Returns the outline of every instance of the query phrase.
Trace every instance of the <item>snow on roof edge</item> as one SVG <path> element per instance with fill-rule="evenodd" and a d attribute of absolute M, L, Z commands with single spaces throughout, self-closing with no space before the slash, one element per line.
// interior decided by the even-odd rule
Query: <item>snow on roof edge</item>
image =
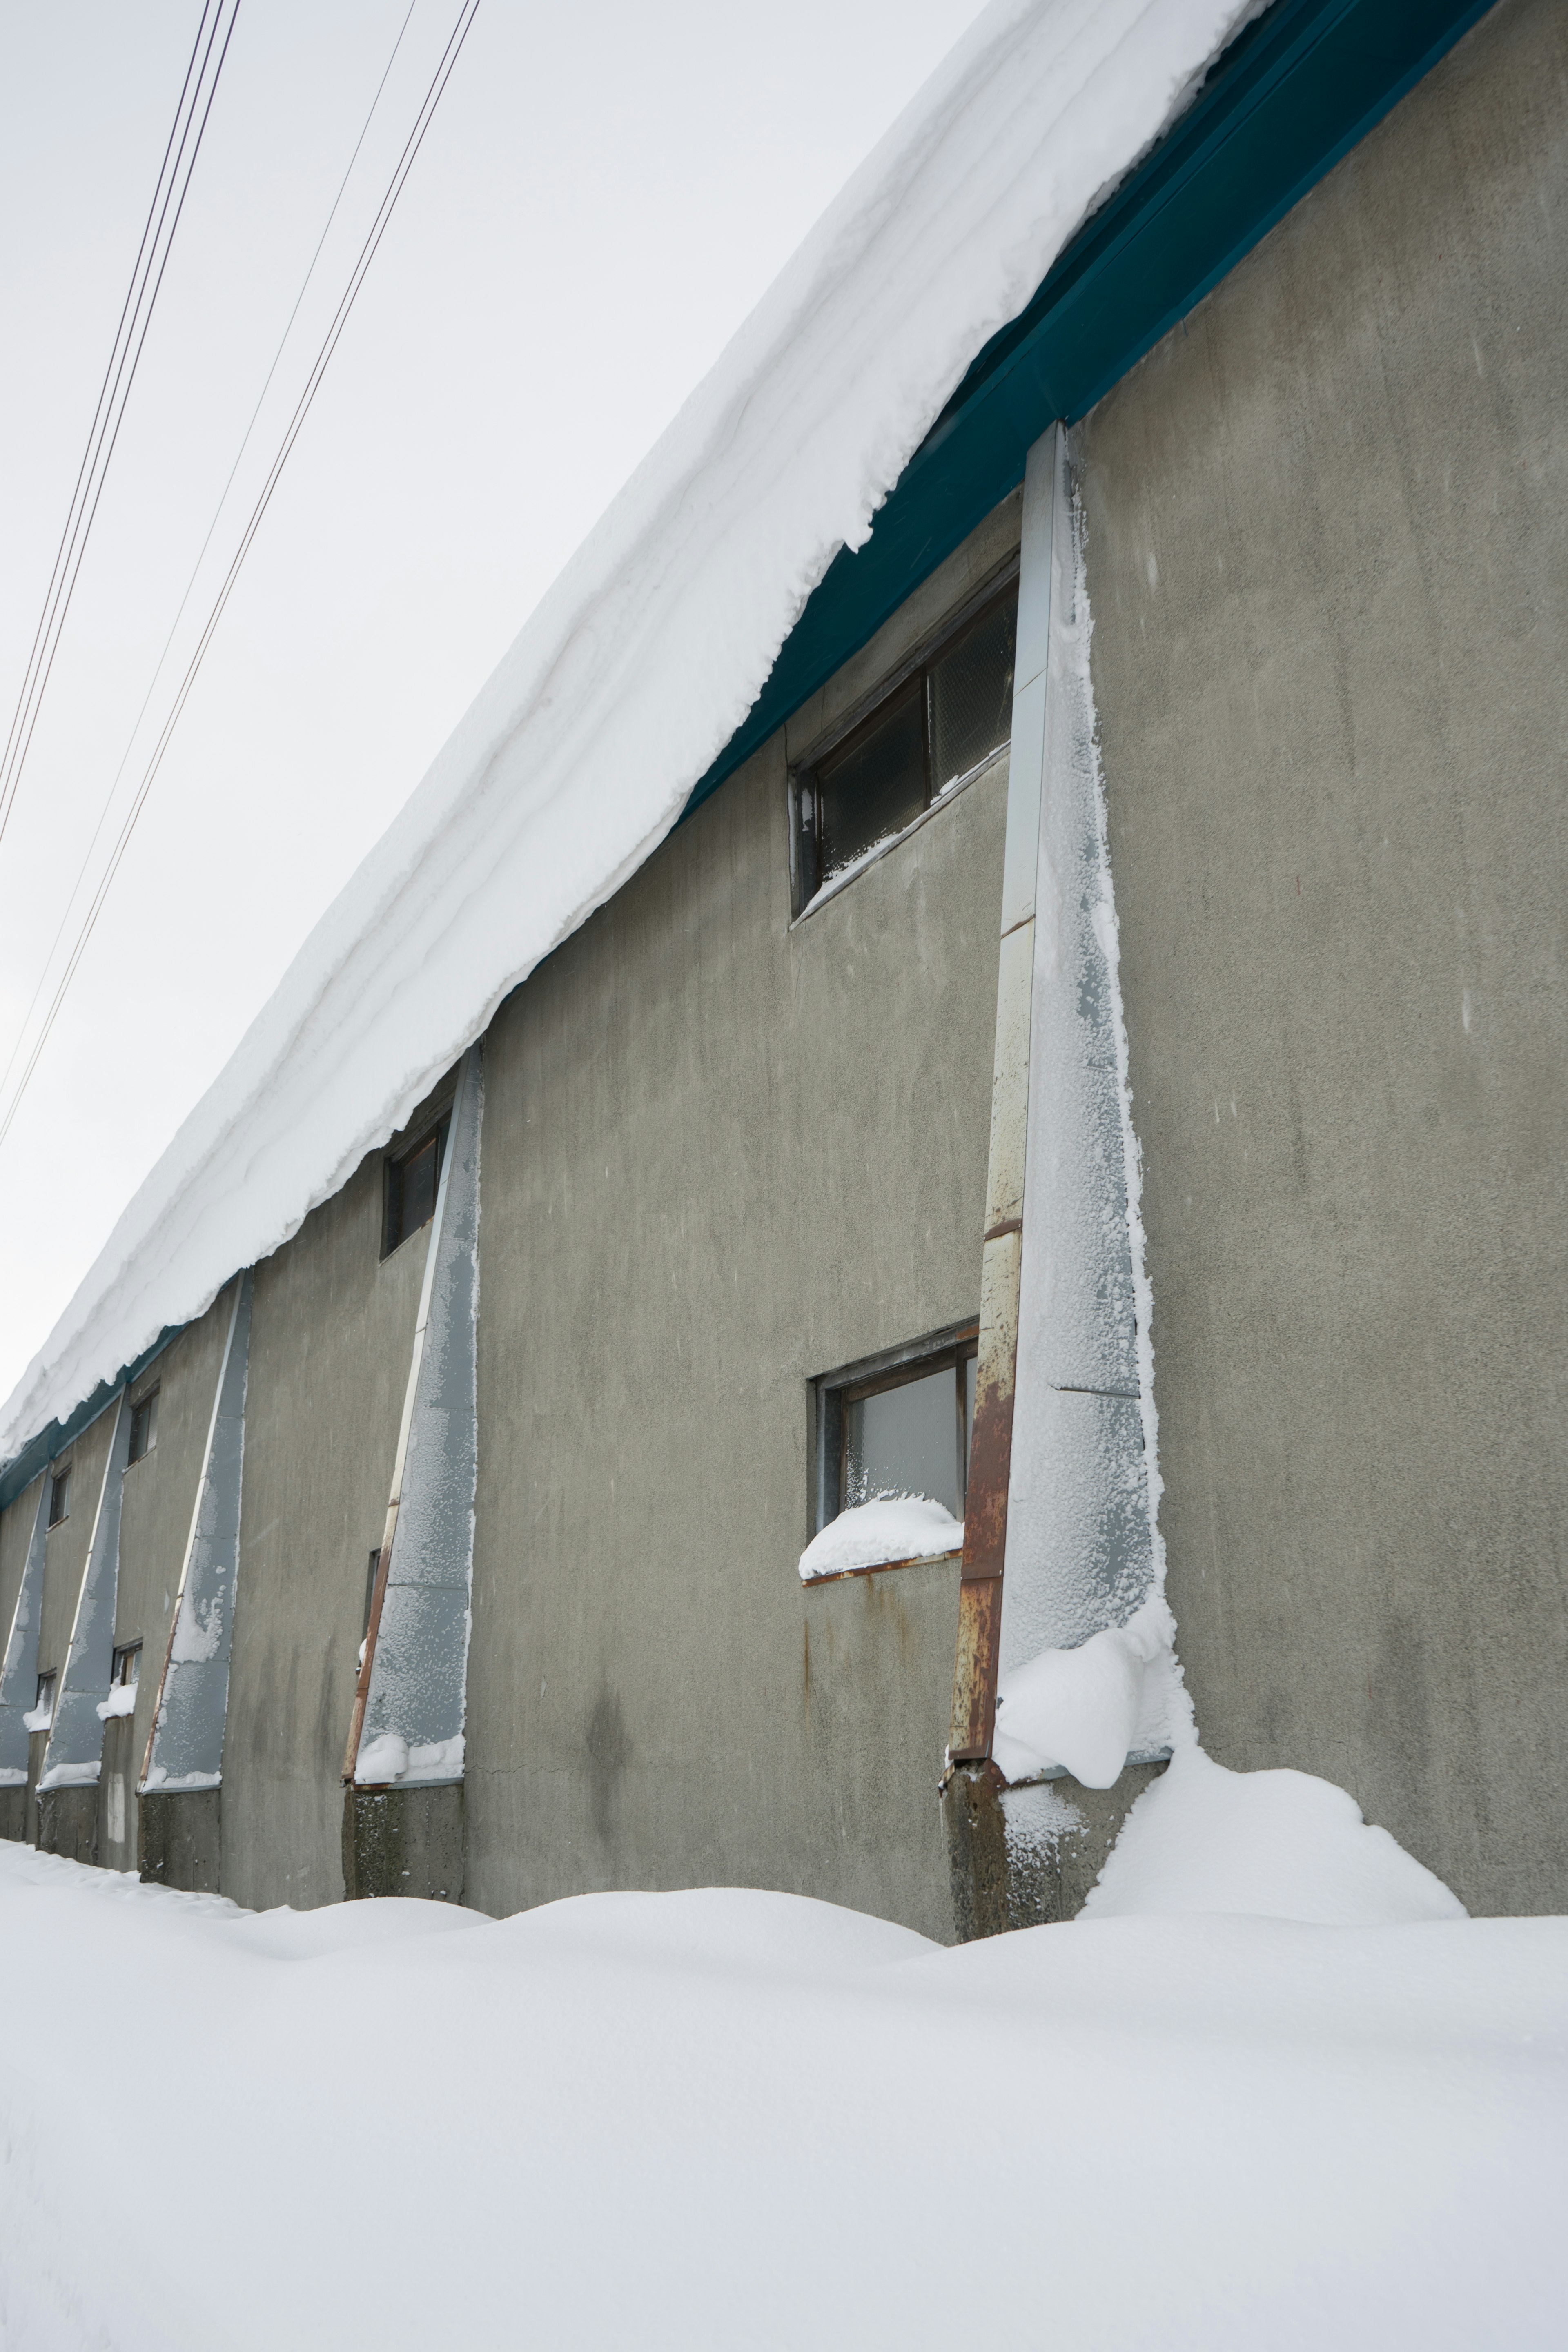
<path fill-rule="evenodd" d="M 120 1217 L 103 1248 L 0 1413 L 0 1464 L 143 1353 L 163 1328 L 198 1318 L 236 1270 L 269 1255 L 397 1129 L 518 983 L 629 878 L 678 820 L 689 793 L 744 719 L 806 599 L 841 547 L 864 544 L 875 512 L 983 345 L 1026 304 L 1081 220 L 1183 110 L 1204 72 L 1261 0 L 993 0 L 857 171 L 567 564 L 397 816 L 313 929 L 274 993 Z"/>

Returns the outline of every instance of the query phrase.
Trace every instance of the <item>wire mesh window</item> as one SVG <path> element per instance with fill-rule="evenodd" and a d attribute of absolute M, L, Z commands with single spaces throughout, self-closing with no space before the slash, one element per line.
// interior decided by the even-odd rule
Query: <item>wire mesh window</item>
<path fill-rule="evenodd" d="M 942 1504 L 956 1519 L 963 1517 L 974 1402 L 977 1328 L 971 1325 L 848 1369 L 817 1382 L 816 1431 L 817 1469 L 814 1534 L 845 1509 L 889 1496 L 923 1496 Z"/>
<path fill-rule="evenodd" d="M 435 1210 L 448 1123 L 445 1118 L 405 1154 L 386 1160 L 382 1256 L 387 1256 L 406 1239 L 430 1221 Z"/>
<path fill-rule="evenodd" d="M 68 1514 L 69 1492 L 71 1473 L 69 1467 L 52 1475 L 47 1515 L 47 1524 L 51 1528 L 65 1520 Z"/>
<path fill-rule="evenodd" d="M 132 1407 L 129 1448 L 129 1461 L 132 1465 L 142 1459 L 156 1444 L 159 1390 L 155 1388 Z"/>
<path fill-rule="evenodd" d="M 927 811 L 977 773 L 1010 740 L 1017 596 L 1016 580 L 971 615 L 846 737 L 795 779 L 796 911 L 802 911 L 823 887 L 896 839 Z"/>

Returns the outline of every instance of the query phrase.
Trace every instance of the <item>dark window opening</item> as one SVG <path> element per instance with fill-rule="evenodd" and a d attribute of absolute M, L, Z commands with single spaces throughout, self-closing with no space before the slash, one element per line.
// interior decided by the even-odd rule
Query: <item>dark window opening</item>
<path fill-rule="evenodd" d="M 156 1387 L 132 1407 L 128 1462 L 132 1465 L 142 1460 L 156 1444 L 159 1391 Z"/>
<path fill-rule="evenodd" d="M 942 1504 L 956 1519 L 963 1517 L 974 1402 L 977 1329 L 973 1324 L 829 1376 L 816 1383 L 816 1484 L 814 1534 L 846 1509 L 889 1496 L 925 1496 Z"/>
<path fill-rule="evenodd" d="M 51 1481 L 47 1516 L 47 1526 L 52 1528 L 65 1520 L 68 1513 L 68 1500 L 71 1471 L 68 1468 L 54 1475 Z"/>
<path fill-rule="evenodd" d="M 377 1573 L 381 1559 L 381 1549 L 378 1548 L 370 1551 L 368 1556 L 362 1628 L 362 1643 L 368 1635 Z"/>
<path fill-rule="evenodd" d="M 36 1688 L 35 1718 L 30 1727 L 35 1730 L 47 1730 L 52 1722 L 57 1678 L 57 1669 L 38 1673 Z"/>
<path fill-rule="evenodd" d="M 428 1223 L 434 1214 L 448 1123 L 444 1118 L 438 1127 L 429 1132 L 407 1152 L 385 1161 L 384 1213 L 382 1256 L 389 1255 L 400 1244 Z"/>
<path fill-rule="evenodd" d="M 802 911 L 826 884 L 900 835 L 922 814 L 984 766 L 1010 740 L 1017 599 L 1016 579 L 959 627 L 840 741 L 795 779 L 796 912 Z"/>
<path fill-rule="evenodd" d="M 112 1654 L 110 1687 L 134 1685 L 138 1680 L 142 1643 L 139 1640 L 133 1643 L 115 1647 Z"/>

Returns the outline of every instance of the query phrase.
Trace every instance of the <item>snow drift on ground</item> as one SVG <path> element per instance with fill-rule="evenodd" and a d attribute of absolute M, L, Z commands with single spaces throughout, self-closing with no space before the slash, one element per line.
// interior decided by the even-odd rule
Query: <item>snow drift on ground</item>
<path fill-rule="evenodd" d="M 1443 1882 L 1402 1848 L 1386 1830 L 1367 1824 L 1349 1792 L 1326 1780 L 1294 1769 L 1233 1772 L 1190 1743 L 1178 1747 L 1168 1769 L 1135 1802 L 1085 1910 L 1084 1916 L 1241 1912 L 1345 1927 L 1464 1918 L 1464 1907 Z"/>
<path fill-rule="evenodd" d="M 563 572 L 396 820 L 306 941 L 270 1002 L 152 1171 L 0 1416 L 2 1460 L 174 1325 L 201 1313 L 230 1276 L 276 1248 L 408 1115 L 517 983 L 646 859 L 750 707 L 805 600 L 841 546 L 863 543 L 874 512 L 984 342 L 1024 306 L 1093 202 L 1159 134 L 1256 0 L 994 0 L 870 154 Z"/>
<path fill-rule="evenodd" d="M 906 1496 L 884 1496 L 846 1509 L 819 1531 L 799 1558 L 799 1575 L 806 1582 L 852 1570 L 961 1551 L 964 1527 L 942 1505 L 929 1497 Z"/>
<path fill-rule="evenodd" d="M 791 1896 L 741 1891 L 580 1897 L 498 1923 L 435 1905 L 395 1901 L 258 1916 L 0 1846 L 0 2340 L 13 2352 L 302 2352 L 536 2344 L 583 2352 L 799 2352 L 811 2346 L 938 2352 L 973 2339 L 1076 2352 L 1390 2352 L 1562 2343 L 1561 2183 L 1568 2174 L 1568 1922 L 1483 1920 L 1343 1930 L 1242 1916 L 1086 1919 L 947 1951 L 890 1924 Z"/>

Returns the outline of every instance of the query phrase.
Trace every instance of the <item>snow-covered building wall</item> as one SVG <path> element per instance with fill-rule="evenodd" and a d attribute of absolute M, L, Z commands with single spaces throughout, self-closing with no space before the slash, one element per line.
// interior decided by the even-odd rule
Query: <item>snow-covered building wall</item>
<path fill-rule="evenodd" d="M 1047 1386 L 1119 1390 L 1117 1475 L 1161 1510 L 1111 1600 L 1131 1606 L 1162 1560 L 1201 1729 L 1222 1762 L 1328 1772 L 1479 1909 L 1563 1904 L 1568 1859 L 1542 1831 L 1565 1628 L 1560 1549 L 1563 1112 L 1562 836 L 1560 635 L 1564 585 L 1562 18 L 1543 1 L 1276 0 L 1194 89 L 1249 10 L 1185 0 L 1084 6 L 994 8 L 853 187 L 571 570 L 153 1179 L 11 1407 L 0 1491 L 0 1624 L 13 1625 L 45 1504 L 36 1674 L 63 1668 L 106 1469 L 122 1488 L 112 1655 L 128 1661 L 73 1850 L 260 1904 L 442 1891 L 498 1912 L 589 1887 L 762 1881 L 953 1933 L 948 1823 L 935 1803 L 982 1485 L 983 1244 L 1027 1262 L 1029 1199 L 993 1234 L 986 1206 L 1015 793 L 1009 717 L 1026 453 L 1064 416 L 1080 580 L 1078 849 L 1107 914 L 1076 942 L 1105 1117 L 1128 1113 L 1100 1172 L 1109 1323 Z M 483 1177 L 458 1255 L 478 1277 L 472 1358 L 435 1401 L 457 1550 L 434 1563 L 457 1675 L 439 1734 L 375 1718 L 377 1780 L 344 1789 L 344 1749 L 371 1630 L 442 1167 L 461 1150 L 458 1060 L 483 1037 Z M 240 1513 L 217 1785 L 140 1806 L 136 1791 L 218 1403 L 238 1276 L 250 1269 Z M 1137 1781 L 1034 1791 L 1026 1916 L 1077 1907 Z M 911 1488 L 969 1544 L 800 1577 L 801 1556 L 839 1508 Z M 1020 1538 L 1048 1566 L 1069 1501 L 1044 1457 L 1038 1330 L 1017 1352 Z M 1049 1028 L 1037 1001 L 1027 1166 L 1045 1171 L 1071 1127 Z M 37 1836 L 41 1730 L 0 1829 Z M 1095 999 L 1088 937 L 1117 946 L 1122 1024 Z M 1065 1216 L 1080 1168 L 1068 1145 L 1032 1217 Z M 157 1442 L 112 1465 L 121 1394 Z M 443 1748 L 439 1780 L 409 1777 L 396 1745 Z M 1131 1171 L 1143 1246 L 1112 1231 Z"/>

